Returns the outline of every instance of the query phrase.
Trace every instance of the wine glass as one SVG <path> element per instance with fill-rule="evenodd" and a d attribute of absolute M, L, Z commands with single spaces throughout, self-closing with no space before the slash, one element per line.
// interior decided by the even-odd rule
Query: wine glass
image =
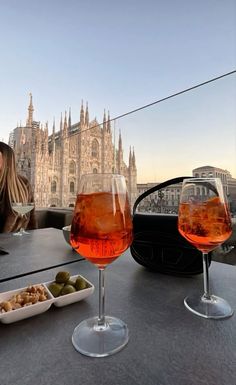
<path fill-rule="evenodd" d="M 187 309 L 200 316 L 207 318 L 212 318 L 216 319 L 229 317 L 234 313 L 227 301 L 210 293 L 209 282 L 209 275 L 208 268 L 209 264 L 208 257 L 208 253 L 216 248 L 227 240 L 232 232 L 232 227 L 231 218 L 220 178 L 192 178 L 183 180 L 178 217 L 178 230 L 189 242 L 202 252 L 203 262 L 204 288 L 203 296 L 195 295 L 185 298 L 184 303 Z"/>
<path fill-rule="evenodd" d="M 11 202 L 11 206 L 14 211 L 23 219 L 24 217 L 28 213 L 34 209 L 35 205 L 33 202 L 27 202 L 25 203 L 21 202 L 17 202 L 13 201 L 15 202 Z M 21 236 L 25 234 L 29 234 L 29 233 L 25 231 L 23 226 L 21 226 L 20 230 L 17 232 L 13 233 L 14 236 Z"/>
<path fill-rule="evenodd" d="M 111 316 L 105 316 L 104 305 L 105 300 L 104 271 L 106 267 L 123 253 L 130 245 L 133 239 L 131 210 L 129 205 L 125 177 L 117 174 L 88 174 L 82 175 L 79 186 L 79 192 L 77 197 L 71 229 L 71 244 L 74 249 L 97 267 L 99 271 L 99 315 L 81 322 L 75 329 L 72 336 L 72 342 L 76 350 L 83 354 L 93 357 L 104 357 L 117 352 L 127 344 L 129 336 L 127 326 L 123 321 Z"/>

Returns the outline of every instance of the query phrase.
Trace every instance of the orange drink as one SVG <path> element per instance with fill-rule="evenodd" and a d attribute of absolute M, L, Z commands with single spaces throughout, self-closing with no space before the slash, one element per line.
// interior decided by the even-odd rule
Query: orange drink
<path fill-rule="evenodd" d="M 132 241 L 132 223 L 127 195 L 113 194 L 109 192 L 97 192 L 90 194 L 79 194 L 77 198 L 71 230 L 71 245 L 75 250 L 91 262 L 99 266 L 101 265 L 105 266 L 113 261 L 128 248 Z"/>
<path fill-rule="evenodd" d="M 214 249 L 228 239 L 232 232 L 232 226 L 225 203 L 221 203 L 219 198 L 216 197 L 204 202 L 188 203 L 181 203 L 179 207 L 179 215 L 178 228 L 180 233 L 192 244 L 201 251 L 208 252 Z"/>

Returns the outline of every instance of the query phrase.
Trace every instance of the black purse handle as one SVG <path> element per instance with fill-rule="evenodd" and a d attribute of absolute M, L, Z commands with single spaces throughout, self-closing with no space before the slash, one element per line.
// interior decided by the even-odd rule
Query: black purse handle
<path fill-rule="evenodd" d="M 184 179 L 189 179 L 194 177 L 186 176 L 182 176 L 184 177 L 177 177 L 166 181 L 158 184 L 147 190 L 138 197 L 135 202 L 133 208 L 133 214 L 134 216 L 137 207 L 140 202 L 146 197 L 154 192 L 162 189 L 170 185 L 179 183 L 183 182 Z"/>
<path fill-rule="evenodd" d="M 184 176 L 180 177 L 174 178 L 158 184 L 159 185 L 154 186 L 151 188 L 147 190 L 137 198 L 134 204 L 133 209 L 133 214 L 134 216 L 137 207 L 140 202 L 147 196 L 154 192 L 162 189 L 173 184 L 177 184 L 183 182 L 184 179 L 191 179 L 195 177 L 189 176 Z M 215 188 L 215 187 L 210 184 L 210 183 L 206 181 L 207 182 L 202 182 L 202 185 L 211 190 L 218 196 L 218 192 Z"/>

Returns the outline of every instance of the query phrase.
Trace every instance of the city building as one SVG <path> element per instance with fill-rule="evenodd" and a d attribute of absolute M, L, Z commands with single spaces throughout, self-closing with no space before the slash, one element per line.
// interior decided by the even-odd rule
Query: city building
<path fill-rule="evenodd" d="M 178 209 L 180 195 L 181 189 L 181 184 L 174 184 L 172 185 L 157 191 L 149 195 L 141 201 L 138 207 L 138 211 L 146 211 L 166 213 L 177 213 Z M 140 195 L 149 189 L 160 183 L 147 183 L 143 184 L 137 184 L 138 195 Z"/>
<path fill-rule="evenodd" d="M 27 177 L 30 181 L 34 191 L 36 206 L 41 207 L 55 206 L 60 207 L 72 207 L 74 206 L 78 188 L 78 182 L 81 175 L 85 173 L 114 172 L 124 175 L 126 179 L 131 204 L 133 204 L 137 196 L 137 171 L 134 151 L 130 149 L 128 166 L 124 161 L 122 141 L 121 134 L 119 133 L 118 149 L 113 142 L 111 124 L 109 115 L 104 111 L 103 123 L 100 125 L 96 119 L 90 120 L 89 116 L 88 103 L 84 111 L 83 101 L 80 110 L 80 121 L 74 124 L 71 123 L 71 112 L 67 115 L 66 111 L 64 117 L 61 116 L 60 129 L 56 130 L 54 121 L 51 135 L 49 135 L 47 122 L 44 127 L 39 121 L 35 121 L 33 116 L 34 110 L 32 96 L 30 93 L 30 100 L 27 119 L 25 127 L 20 125 L 12 131 L 9 138 L 9 143 L 15 151 L 18 172 Z"/>
<path fill-rule="evenodd" d="M 178 207 L 179 203 L 181 188 L 181 184 L 174 184 L 151 194 L 145 198 L 140 203 L 138 207 L 138 211 L 146 211 L 168 213 L 178 213 Z M 197 177 L 217 177 L 221 179 L 225 195 L 226 195 L 230 208 L 231 212 L 236 214 L 236 179 L 226 170 L 219 168 L 211 166 L 204 166 L 197 168 L 192 171 L 192 176 Z M 137 184 L 138 195 L 141 195 L 145 191 L 149 189 L 158 184 L 159 183 L 148 183 L 144 184 Z"/>
<path fill-rule="evenodd" d="M 232 177 L 232 175 L 226 170 L 211 166 L 202 166 L 204 167 L 200 167 L 193 170 L 193 176 L 196 177 L 216 177 L 220 178 L 223 186 L 224 192 L 228 200 L 230 206 L 231 212 L 235 212 L 236 214 L 236 179 Z"/>
<path fill-rule="evenodd" d="M 229 193 L 229 186 L 228 181 L 233 178 L 232 177 L 230 173 L 226 170 L 221 169 L 216 167 L 210 166 L 203 166 L 193 170 L 193 176 L 197 178 L 198 177 L 216 177 L 220 178 L 222 183 L 225 194 L 228 195 Z"/>

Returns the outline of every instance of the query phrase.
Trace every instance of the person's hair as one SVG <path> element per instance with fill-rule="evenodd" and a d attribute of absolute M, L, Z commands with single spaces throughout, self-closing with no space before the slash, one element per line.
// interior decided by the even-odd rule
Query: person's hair
<path fill-rule="evenodd" d="M 28 189 L 25 183 L 23 178 L 18 175 L 16 169 L 16 165 L 14 152 L 10 146 L 3 142 L 0 142 L 0 151 L 2 154 L 2 158 L 3 162 L 2 166 L 0 170 L 0 197 L 4 199 L 10 206 L 11 201 L 20 202 L 26 203 L 29 198 L 29 194 Z"/>

